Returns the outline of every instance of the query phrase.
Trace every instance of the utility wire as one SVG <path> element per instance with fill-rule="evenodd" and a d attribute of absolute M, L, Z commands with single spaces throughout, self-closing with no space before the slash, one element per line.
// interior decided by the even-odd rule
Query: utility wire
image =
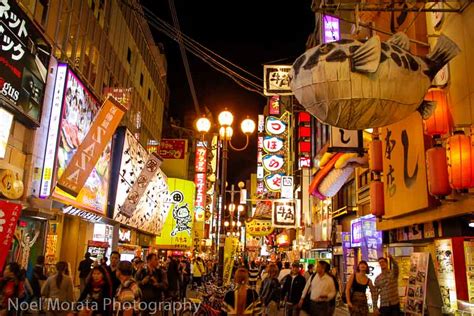
<path fill-rule="evenodd" d="M 181 54 L 182 59 L 186 74 L 189 86 L 193 100 L 195 109 L 197 115 L 200 116 L 200 109 L 194 84 L 189 64 L 187 57 L 186 50 L 185 50 L 181 34 L 179 22 L 174 4 L 174 0 L 168 0 L 169 4 L 170 10 L 173 20 L 174 25 L 177 31 L 178 42 Z"/>
<path fill-rule="evenodd" d="M 262 79 L 256 76 L 242 68 L 236 65 L 209 49 L 189 37 L 158 17 L 146 7 L 142 6 L 140 11 L 126 0 L 122 0 L 123 3 L 147 20 L 150 25 L 174 40 L 179 42 L 180 37 L 185 49 L 208 64 L 213 68 L 227 76 L 242 87 L 248 90 L 256 92 L 262 95 L 262 85 L 258 84 L 247 78 L 241 75 L 224 64 L 227 63 L 261 81 Z M 217 58 L 222 60 L 220 62 Z"/>

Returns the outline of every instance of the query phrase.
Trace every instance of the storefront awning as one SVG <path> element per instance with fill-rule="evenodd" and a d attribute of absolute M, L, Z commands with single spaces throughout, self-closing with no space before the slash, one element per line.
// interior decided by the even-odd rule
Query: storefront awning
<path fill-rule="evenodd" d="M 458 195 L 455 200 L 444 200 L 440 206 L 419 211 L 403 216 L 379 220 L 377 222 L 377 230 L 381 230 L 383 231 L 415 225 L 448 218 L 463 215 L 474 212 L 474 196 L 466 195 Z"/>

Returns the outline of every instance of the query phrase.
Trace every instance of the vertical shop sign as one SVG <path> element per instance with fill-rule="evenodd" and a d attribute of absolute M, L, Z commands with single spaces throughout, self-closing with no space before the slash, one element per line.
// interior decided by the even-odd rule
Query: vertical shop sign
<path fill-rule="evenodd" d="M 195 173 L 196 198 L 194 206 L 195 208 L 195 217 L 196 221 L 201 222 L 205 220 L 206 196 L 207 192 L 206 188 L 207 174 L 207 150 L 205 142 L 198 142 L 196 146 Z"/>
<path fill-rule="evenodd" d="M 354 273 L 355 257 L 355 251 L 351 246 L 351 234 L 348 232 L 342 232 L 342 240 L 343 258 L 344 264 L 344 277 L 345 275 L 344 281 L 347 281 L 347 277 L 352 274 Z"/>
<path fill-rule="evenodd" d="M 110 96 L 109 96 L 103 104 L 99 112 L 95 118 L 90 129 L 78 148 L 59 180 L 57 186 L 64 191 L 76 197 L 83 187 L 96 164 L 113 135 L 123 116 L 128 109 L 123 105 Z"/>
<path fill-rule="evenodd" d="M 361 224 L 361 237 L 360 243 L 362 260 L 370 262 L 377 262 L 379 258 L 383 256 L 382 241 L 382 232 L 376 230 L 376 217 L 372 215 L 368 215 L 360 218 Z"/>
<path fill-rule="evenodd" d="M 468 293 L 469 301 L 470 303 L 474 303 L 474 240 L 465 240 L 464 243 L 464 248 L 466 267 L 467 281 Z"/>
<path fill-rule="evenodd" d="M 292 91 L 290 87 L 290 82 L 289 73 L 291 69 L 292 65 L 264 65 L 264 95 L 268 96 L 277 95 L 293 95 Z"/>
<path fill-rule="evenodd" d="M 457 308 L 456 282 L 455 277 L 453 248 L 451 239 L 437 239 L 435 242 L 436 266 L 436 270 L 439 282 L 439 286 L 441 293 L 443 304 L 443 313 L 454 313 Z"/>
<path fill-rule="evenodd" d="M 278 95 L 274 95 L 269 98 L 268 109 L 269 107 L 269 114 L 272 115 L 279 115 L 280 113 L 280 101 L 281 103 L 280 96 Z"/>
<path fill-rule="evenodd" d="M 138 203 L 145 192 L 150 181 L 160 170 L 160 166 L 163 160 L 155 153 L 149 154 L 149 156 L 147 161 L 140 174 L 136 180 L 133 184 L 124 203 L 120 209 L 121 214 L 127 217 L 132 217 L 134 211 Z"/>
<path fill-rule="evenodd" d="M 48 198 L 51 192 L 54 170 L 60 125 L 64 91 L 66 82 L 67 68 L 67 64 L 58 64 L 52 104 L 51 113 L 47 138 L 44 161 L 40 187 L 40 198 Z"/>
<path fill-rule="evenodd" d="M 397 123 L 382 128 L 383 161 L 385 212 L 385 216 L 389 218 L 412 212 L 421 209 L 428 207 L 428 197 L 426 173 L 425 152 L 422 119 L 418 113 L 413 113 L 411 116 Z M 410 195 L 410 199 L 405 198 Z"/>
<path fill-rule="evenodd" d="M 0 241 L 1 239 L 0 248 L 0 267 L 4 267 L 6 259 L 10 249 L 17 224 L 22 208 L 21 204 L 12 203 L 5 201 L 0 200 Z"/>
<path fill-rule="evenodd" d="M 230 284 L 232 272 L 234 264 L 234 256 L 236 255 L 239 244 L 239 239 L 234 237 L 230 237 L 225 239 L 224 252 L 224 270 L 223 281 L 224 285 L 226 285 Z"/>

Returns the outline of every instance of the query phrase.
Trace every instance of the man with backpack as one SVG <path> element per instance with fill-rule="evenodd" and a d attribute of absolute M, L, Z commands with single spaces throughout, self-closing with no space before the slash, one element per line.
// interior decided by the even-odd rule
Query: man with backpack
<path fill-rule="evenodd" d="M 299 264 L 296 262 L 292 264 L 291 273 L 284 278 L 283 283 L 282 292 L 282 296 L 286 305 L 286 311 L 285 316 L 299 316 L 301 310 L 298 308 L 298 304 L 306 284 L 305 278 L 301 275 L 300 270 Z"/>

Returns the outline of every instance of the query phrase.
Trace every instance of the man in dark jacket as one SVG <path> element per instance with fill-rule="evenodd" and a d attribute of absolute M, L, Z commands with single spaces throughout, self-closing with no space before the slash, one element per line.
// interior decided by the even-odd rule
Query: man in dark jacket
<path fill-rule="evenodd" d="M 163 300 L 163 296 L 164 292 L 168 287 L 167 275 L 163 270 L 159 268 L 159 263 L 157 255 L 153 252 L 146 257 L 146 266 L 136 273 L 136 278 L 142 292 L 142 301 L 146 302 L 148 307 L 154 305 L 149 303 L 157 304 L 158 307 L 160 302 Z M 142 316 L 148 315 L 154 311 L 150 310 L 142 310 Z"/>
<path fill-rule="evenodd" d="M 80 288 L 81 294 L 84 289 L 86 284 L 86 279 L 88 276 L 92 268 L 92 265 L 94 261 L 90 258 L 91 254 L 87 251 L 85 254 L 85 259 L 81 261 L 78 268 L 80 281 Z"/>
<path fill-rule="evenodd" d="M 306 284 L 306 280 L 301 274 L 299 265 L 296 261 L 292 266 L 290 274 L 285 277 L 282 282 L 283 283 L 282 292 L 282 297 L 284 297 L 286 302 L 286 316 L 299 316 L 300 312 L 297 305 L 301 297 L 303 291 Z"/>

